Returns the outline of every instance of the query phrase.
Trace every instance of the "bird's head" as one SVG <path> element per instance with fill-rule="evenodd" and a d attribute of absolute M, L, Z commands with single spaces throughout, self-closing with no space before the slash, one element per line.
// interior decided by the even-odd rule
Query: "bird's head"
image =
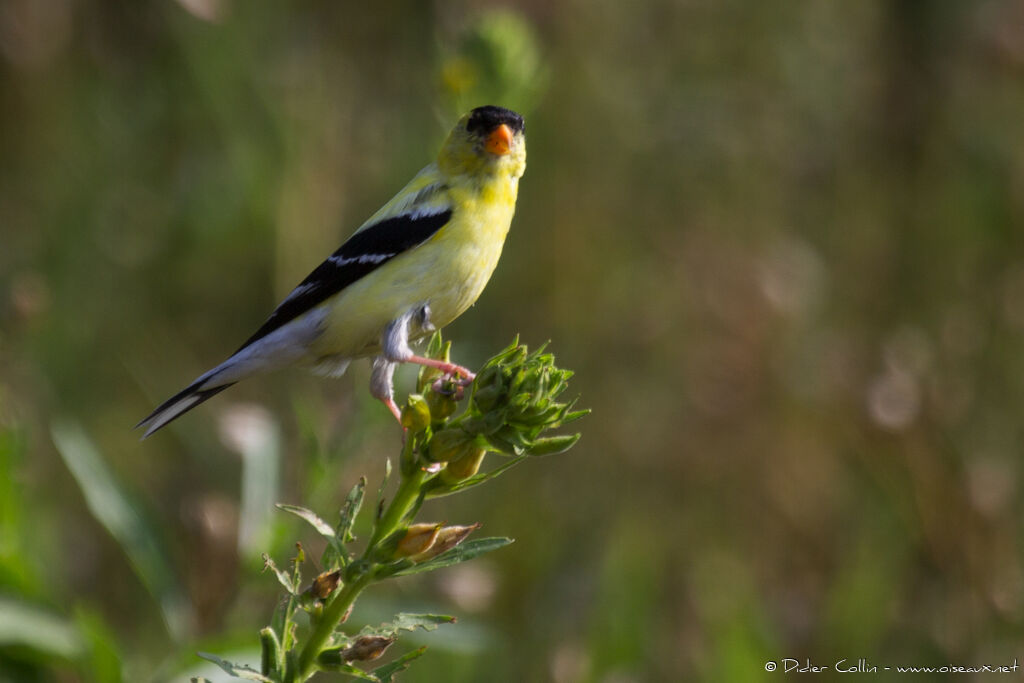
<path fill-rule="evenodd" d="M 525 169 L 526 150 L 523 119 L 519 114 L 501 107 L 489 105 L 476 108 L 461 118 L 449 135 L 440 152 L 438 162 L 442 170 L 449 174 L 492 175 L 507 175 L 513 178 L 521 177 Z"/>

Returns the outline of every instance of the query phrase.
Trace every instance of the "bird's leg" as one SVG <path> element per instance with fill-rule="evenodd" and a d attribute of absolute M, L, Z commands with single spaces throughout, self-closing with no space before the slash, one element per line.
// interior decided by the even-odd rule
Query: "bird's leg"
<path fill-rule="evenodd" d="M 415 311 L 415 315 L 418 320 L 418 323 L 421 329 L 425 332 L 434 332 L 436 329 L 431 320 L 431 310 L 429 304 L 424 304 Z"/>
<path fill-rule="evenodd" d="M 463 366 L 435 359 L 428 358 L 416 355 L 411 355 L 403 360 L 406 362 L 413 363 L 437 369 L 449 375 L 458 375 L 464 378 L 458 381 L 468 384 L 475 378 L 475 374 Z"/>
<path fill-rule="evenodd" d="M 466 368 L 452 363 L 436 359 L 431 359 L 414 354 L 408 343 L 410 322 L 416 318 L 421 328 L 428 330 L 434 328 L 430 320 L 430 305 L 424 304 L 412 308 L 406 313 L 388 325 L 383 334 L 381 344 L 384 358 L 391 362 L 407 362 L 438 369 L 446 374 L 463 376 L 465 384 L 472 381 L 476 375 Z"/>
<path fill-rule="evenodd" d="M 389 361 L 383 356 L 378 356 L 373 359 L 370 383 L 370 394 L 385 404 L 397 420 L 401 423 L 401 412 L 393 399 L 393 375 L 397 364 Z"/>

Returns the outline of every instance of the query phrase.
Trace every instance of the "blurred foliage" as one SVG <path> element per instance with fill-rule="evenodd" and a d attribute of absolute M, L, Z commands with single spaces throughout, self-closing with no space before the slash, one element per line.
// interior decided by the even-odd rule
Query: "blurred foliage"
<path fill-rule="evenodd" d="M 1024 3 L 1014 0 L 818 3 L 656 0 L 633 3 L 351 3 L 206 0 L 112 3 L 95 0 L 9 0 L 0 6 L 0 483 L 0 600 L 36 623 L 59 623 L 60 642 L 26 642 L 27 630 L 0 642 L 0 681 L 217 678 L 194 663 L 194 651 L 252 647 L 253 626 L 274 604 L 249 541 L 239 543 L 240 508 L 271 495 L 325 509 L 396 446 L 391 417 L 367 396 L 365 362 L 335 383 L 292 371 L 238 386 L 141 446 L 130 427 L 164 397 L 235 349 L 283 295 L 433 155 L 456 110 L 490 98 L 525 109 L 530 160 L 503 260 L 480 303 L 445 331 L 471 367 L 516 332 L 533 343 L 552 337 L 596 416 L 573 453 L 542 468 L 515 468 L 488 489 L 426 503 L 435 519 L 474 518 L 520 540 L 502 562 L 405 578 L 377 606 L 384 615 L 405 592 L 431 596 L 417 612 L 469 611 L 481 637 L 465 645 L 425 633 L 432 652 L 405 680 L 507 681 L 757 680 L 768 659 L 868 657 L 883 664 L 994 663 L 1011 658 L 1024 633 L 1022 450 L 1024 431 Z M 51 436 L 71 424 L 146 526 L 185 599 L 183 631 L 173 637 L 122 536 L 112 533 Z M 300 523 L 275 514 L 245 533 L 284 557 Z M 269 442 L 250 444 L 253 415 Z M 241 447 L 273 449 L 255 460 Z"/>

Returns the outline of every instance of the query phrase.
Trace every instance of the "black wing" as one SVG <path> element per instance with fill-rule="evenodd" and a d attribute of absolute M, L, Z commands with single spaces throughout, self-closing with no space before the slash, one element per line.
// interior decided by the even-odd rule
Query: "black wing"
<path fill-rule="evenodd" d="M 266 321 L 239 349 L 243 349 L 315 307 L 327 299 L 368 274 L 400 254 L 426 241 L 450 220 L 453 211 L 447 210 L 427 215 L 415 212 L 385 219 L 354 234 L 335 252 L 304 279 L 274 311 Z"/>

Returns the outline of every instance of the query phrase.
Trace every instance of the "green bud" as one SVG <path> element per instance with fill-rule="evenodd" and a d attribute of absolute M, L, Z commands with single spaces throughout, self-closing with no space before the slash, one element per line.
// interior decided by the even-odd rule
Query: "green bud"
<path fill-rule="evenodd" d="M 503 388 L 495 384 L 491 384 L 479 389 L 473 395 L 473 402 L 475 407 L 481 412 L 485 413 L 493 409 L 504 396 L 504 392 Z"/>
<path fill-rule="evenodd" d="M 473 436 L 483 434 L 488 434 L 498 429 L 504 422 L 505 417 L 503 411 L 497 410 L 492 410 L 479 417 L 471 417 L 460 420 L 460 427 L 467 433 Z"/>
<path fill-rule="evenodd" d="M 276 634 L 273 629 L 268 627 L 261 630 L 259 634 L 261 646 L 261 673 L 266 676 L 278 673 L 282 664 L 281 659 L 281 644 Z"/>
<path fill-rule="evenodd" d="M 460 459 L 473 449 L 473 437 L 458 427 L 450 427 L 436 432 L 429 442 L 425 458 L 432 462 L 447 462 Z"/>
<path fill-rule="evenodd" d="M 463 393 L 463 387 L 451 381 L 443 382 L 443 386 L 439 392 L 431 389 L 424 394 L 430 411 L 432 422 L 436 424 L 444 421 L 455 413 Z"/>
<path fill-rule="evenodd" d="M 450 362 L 450 352 L 451 342 L 442 342 L 439 333 L 435 333 L 431 338 L 426 351 L 425 357 Z M 417 389 L 420 393 L 424 393 L 430 385 L 444 374 L 441 370 L 427 366 L 421 366 L 418 374 L 417 383 Z"/>
<path fill-rule="evenodd" d="M 529 409 L 533 399 L 533 394 L 524 392 L 515 395 L 510 399 L 509 404 L 510 409 L 520 413 Z"/>
<path fill-rule="evenodd" d="M 512 366 L 521 365 L 528 359 L 528 351 L 526 347 L 522 345 L 518 345 L 513 351 L 505 362 L 504 364 Z"/>
<path fill-rule="evenodd" d="M 484 368 L 496 368 L 501 365 L 509 363 L 511 358 L 521 350 L 517 336 L 510 345 L 490 359 L 485 364 Z"/>
<path fill-rule="evenodd" d="M 440 474 L 440 479 L 443 483 L 451 485 L 465 480 L 474 475 L 478 472 L 487 450 L 480 448 L 476 448 L 469 451 L 464 455 L 456 459 L 450 460 Z"/>
<path fill-rule="evenodd" d="M 518 393 L 526 381 L 527 377 L 526 373 L 521 367 L 518 370 L 510 374 L 506 378 L 506 384 L 509 389 L 509 393 Z"/>
<path fill-rule="evenodd" d="M 476 375 L 474 382 L 477 392 L 484 388 L 492 386 L 498 383 L 501 378 L 501 372 L 499 368 L 491 366 L 486 368 Z"/>
<path fill-rule="evenodd" d="M 415 434 L 423 430 L 431 424 L 431 414 L 429 406 L 423 396 L 418 394 L 412 394 L 408 397 L 406 406 L 402 409 L 401 422 L 402 426 L 408 430 L 411 434 Z"/>

